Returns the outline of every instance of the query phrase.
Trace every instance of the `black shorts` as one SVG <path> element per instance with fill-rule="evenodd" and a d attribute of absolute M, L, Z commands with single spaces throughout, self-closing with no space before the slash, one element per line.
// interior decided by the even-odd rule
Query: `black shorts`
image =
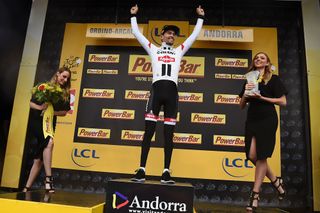
<path fill-rule="evenodd" d="M 163 106 L 164 116 L 164 124 L 173 125 L 175 125 L 176 121 L 177 114 L 178 100 L 179 96 L 178 95 L 177 85 L 173 81 L 165 80 L 160 80 L 153 83 L 150 95 L 150 97 L 147 103 L 146 108 L 145 120 L 153 121 L 155 122 L 157 121 L 159 117 L 159 113 L 161 109 L 161 106 Z"/>

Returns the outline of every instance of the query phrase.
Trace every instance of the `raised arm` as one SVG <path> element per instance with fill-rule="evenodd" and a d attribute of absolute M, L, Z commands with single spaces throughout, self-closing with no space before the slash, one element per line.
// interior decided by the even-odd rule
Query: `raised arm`
<path fill-rule="evenodd" d="M 201 30 L 203 23 L 205 13 L 203 9 L 202 9 L 200 5 L 199 6 L 196 10 L 196 11 L 198 15 L 198 19 L 196 24 L 191 35 L 187 38 L 181 46 L 182 50 L 182 55 L 184 55 L 194 42 L 199 34 Z"/>
<path fill-rule="evenodd" d="M 139 30 L 136 17 L 134 16 L 137 14 L 138 10 L 138 6 L 136 5 L 131 8 L 130 12 L 132 16 L 131 19 L 131 24 L 132 32 L 135 36 L 139 42 L 147 52 L 149 54 L 151 53 L 150 48 L 151 48 L 151 44 L 144 36 Z"/>

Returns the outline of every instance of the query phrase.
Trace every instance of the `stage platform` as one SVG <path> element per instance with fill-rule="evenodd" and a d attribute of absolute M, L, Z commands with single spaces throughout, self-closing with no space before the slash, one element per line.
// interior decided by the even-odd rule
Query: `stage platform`
<path fill-rule="evenodd" d="M 0 194 L 0 213 L 17 213 L 19 212 L 24 213 L 103 213 L 106 196 L 103 194 L 91 194 L 68 192 L 58 190 L 53 194 L 48 194 L 43 190 L 37 190 L 37 191 L 13 193 L 8 193 Z M 207 203 L 202 203 L 194 202 L 194 212 L 199 213 L 237 213 L 246 212 L 244 206 L 227 205 Z M 289 212 L 276 208 L 258 208 L 257 212 L 264 213 L 287 213 Z"/>

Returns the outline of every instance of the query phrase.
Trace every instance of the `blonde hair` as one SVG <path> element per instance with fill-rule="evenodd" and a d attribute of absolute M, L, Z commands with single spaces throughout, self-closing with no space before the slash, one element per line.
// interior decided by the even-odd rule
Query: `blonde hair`
<path fill-rule="evenodd" d="M 57 81 L 57 77 L 58 78 L 57 74 L 59 73 L 60 74 L 66 71 L 67 72 L 69 73 L 69 77 L 67 81 L 64 85 L 60 85 L 60 86 L 63 90 L 64 95 L 63 93 L 64 99 L 66 101 L 68 101 L 70 97 L 71 80 L 71 70 L 69 68 L 65 67 L 62 67 L 58 69 L 52 77 L 50 81 L 51 83 L 55 83 L 56 85 Z"/>
<path fill-rule="evenodd" d="M 271 79 L 272 75 L 272 66 L 273 66 L 268 55 L 264 52 L 258 52 L 253 58 L 253 59 L 250 66 L 249 67 L 248 72 L 252 71 L 257 69 L 254 64 L 254 61 L 257 56 L 257 55 L 262 54 L 266 56 L 268 64 L 269 65 L 265 66 L 265 70 L 262 78 L 265 84 L 267 84 L 270 79 Z"/>

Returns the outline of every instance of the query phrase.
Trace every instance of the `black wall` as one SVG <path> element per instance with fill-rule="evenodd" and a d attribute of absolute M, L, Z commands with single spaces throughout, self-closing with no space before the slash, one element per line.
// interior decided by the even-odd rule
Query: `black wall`
<path fill-rule="evenodd" d="M 205 10 L 207 19 L 205 24 L 210 25 L 250 26 L 255 27 L 276 27 L 278 32 L 279 74 L 289 91 L 287 108 L 281 108 L 281 144 L 282 172 L 288 191 L 288 197 L 280 205 L 270 184 L 264 184 L 262 188 L 260 205 L 264 205 L 303 208 L 310 207 L 311 194 L 310 165 L 308 117 L 307 92 L 303 29 L 301 18 L 301 2 L 260 1 L 195 1 L 187 0 L 170 1 L 166 0 L 158 1 L 139 1 L 140 10 L 138 16 L 139 23 L 147 23 L 149 19 L 158 20 L 189 20 L 192 25 L 196 22 L 195 9 L 200 2 Z M 133 1 L 113 1 L 83 0 L 79 1 L 65 0 L 51 0 L 49 3 L 39 61 L 36 80 L 47 80 L 58 67 L 64 33 L 65 23 L 69 22 L 80 23 L 112 23 L 116 22 L 123 23 L 129 23 L 129 10 L 132 5 Z M 245 205 L 253 183 L 226 181 L 202 180 L 177 180 L 190 182 L 196 187 L 196 201 Z M 103 193 L 105 184 L 110 178 L 127 177 L 131 174 L 125 175 L 64 170 L 55 170 L 54 175 L 56 179 L 56 187 L 64 190 Z M 34 187 L 42 187 L 43 173 Z M 27 171 L 33 162 L 27 157 Z M 22 185 L 26 181 L 22 179 Z"/>
<path fill-rule="evenodd" d="M 0 181 L 1 178 L 4 156 L 9 128 L 9 124 L 10 120 L 18 74 L 23 48 L 29 17 L 32 1 L 30 0 L 0 0 L 0 74 L 0 145 Z"/>

